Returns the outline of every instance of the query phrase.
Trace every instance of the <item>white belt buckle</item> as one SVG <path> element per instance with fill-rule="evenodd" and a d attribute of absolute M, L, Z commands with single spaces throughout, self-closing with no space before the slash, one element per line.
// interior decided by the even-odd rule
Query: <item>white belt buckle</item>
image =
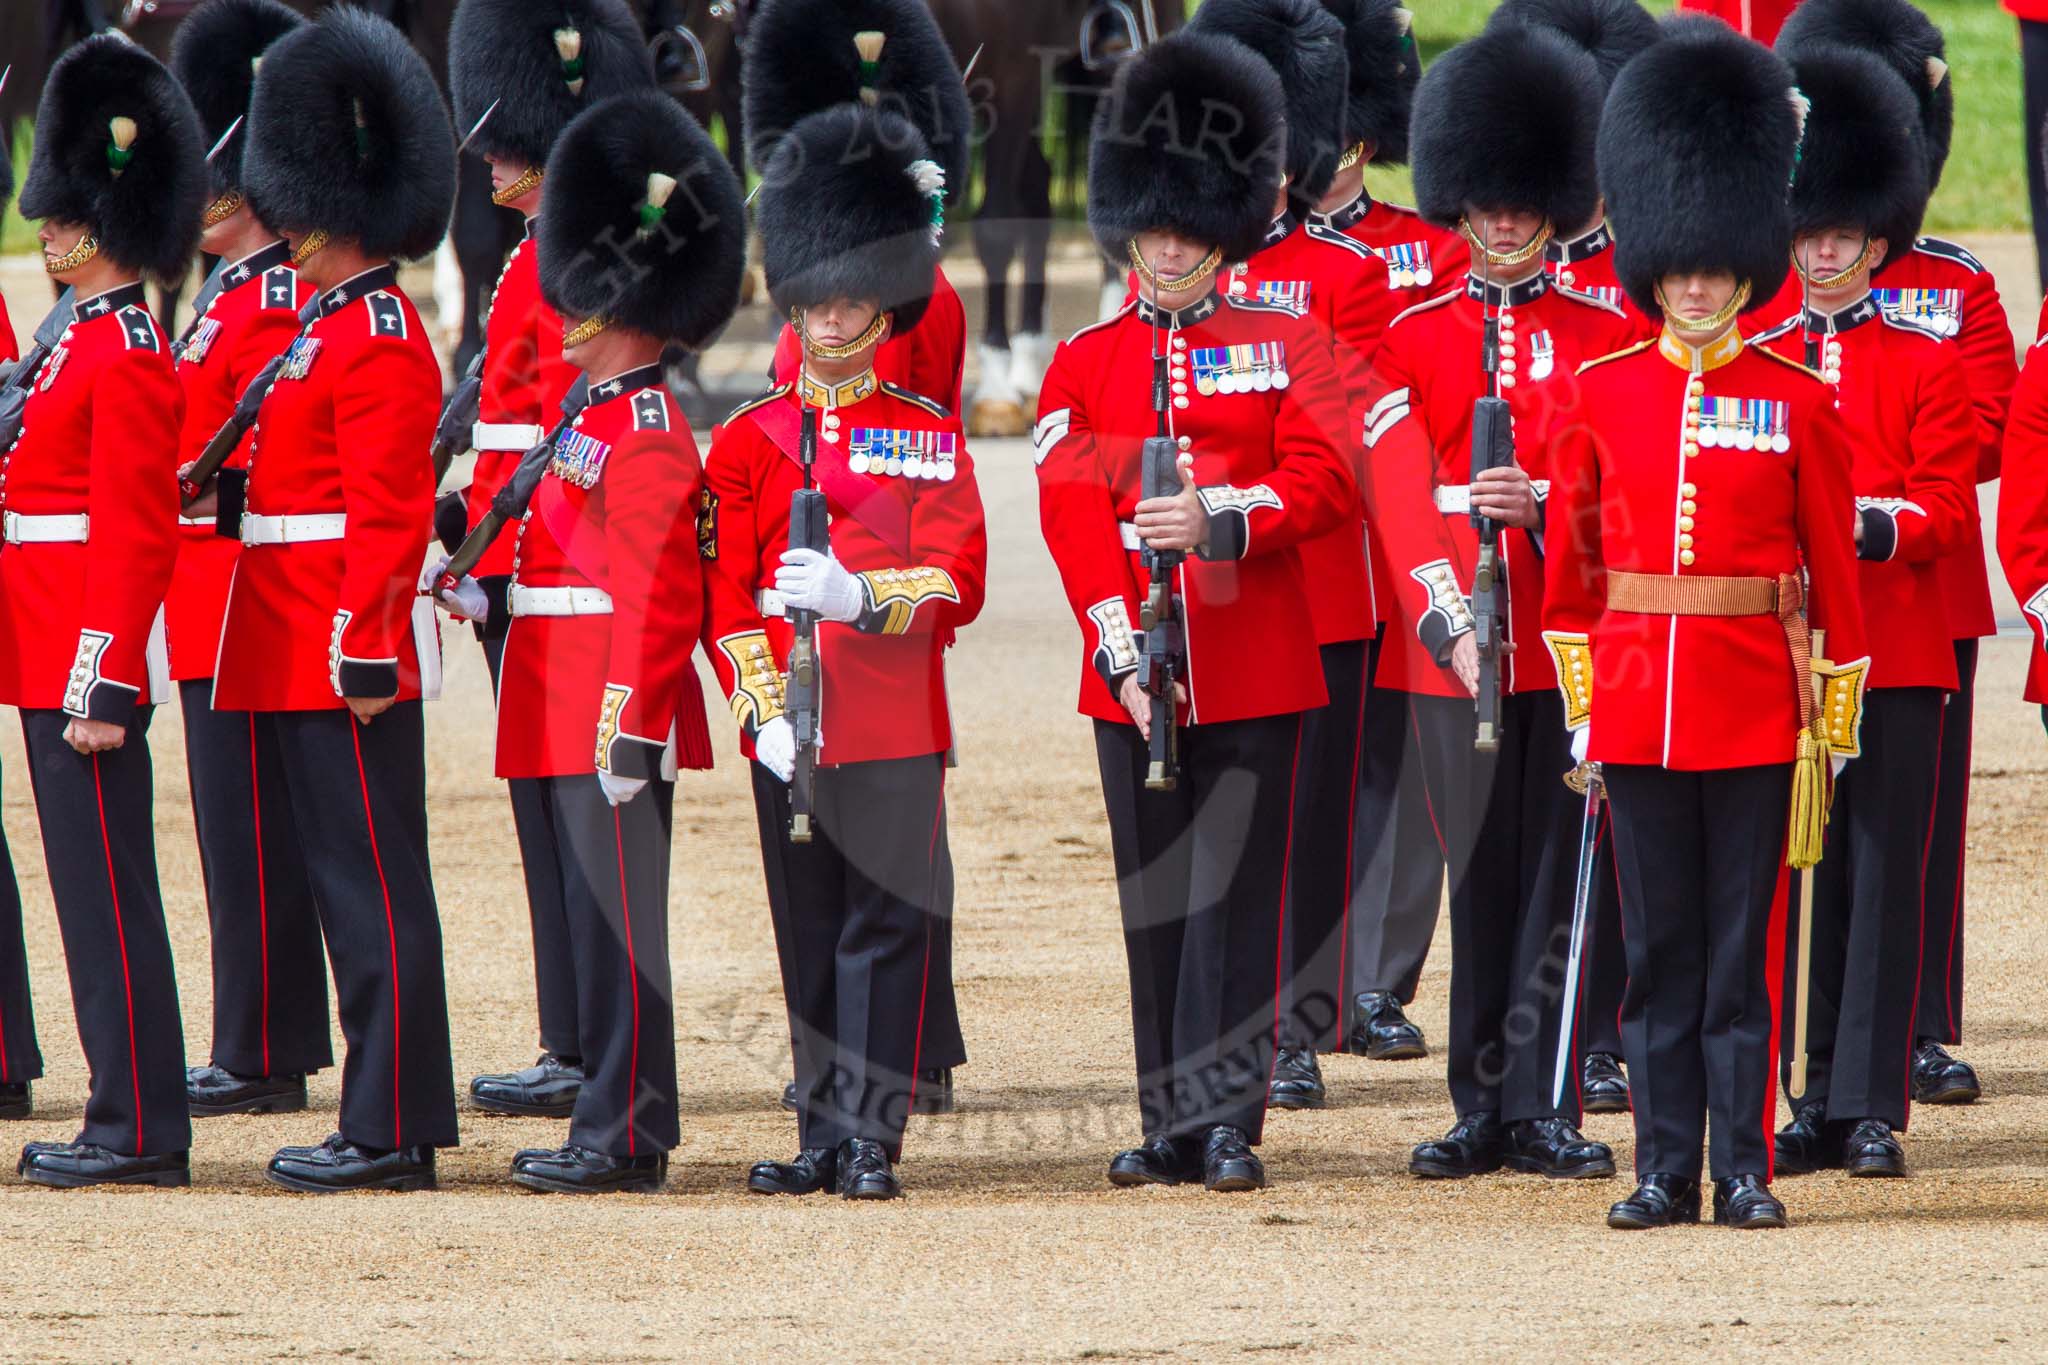
<path fill-rule="evenodd" d="M 756 603 L 759 613 L 765 618 L 785 618 L 788 613 L 786 601 L 783 594 L 775 589 L 762 589 L 756 593 Z"/>
<path fill-rule="evenodd" d="M 1456 515 L 1469 514 L 1471 505 L 1470 485 L 1439 485 L 1434 490 L 1434 500 L 1438 511 L 1445 515 Z"/>

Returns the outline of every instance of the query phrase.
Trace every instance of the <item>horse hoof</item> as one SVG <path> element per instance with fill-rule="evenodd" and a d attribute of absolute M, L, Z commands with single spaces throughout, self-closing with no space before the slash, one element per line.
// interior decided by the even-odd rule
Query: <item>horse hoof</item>
<path fill-rule="evenodd" d="M 1013 438 L 1025 436 L 1031 428 L 1023 406 L 1013 401 L 984 399 L 976 402 L 969 412 L 968 434 L 975 438 Z"/>
<path fill-rule="evenodd" d="M 1049 347 L 1047 337 L 1041 333 L 1023 333 L 1012 338 L 1011 361 L 1009 375 L 1012 388 L 1025 399 L 1035 399 L 1041 391 L 1044 376 L 1049 364 Z"/>

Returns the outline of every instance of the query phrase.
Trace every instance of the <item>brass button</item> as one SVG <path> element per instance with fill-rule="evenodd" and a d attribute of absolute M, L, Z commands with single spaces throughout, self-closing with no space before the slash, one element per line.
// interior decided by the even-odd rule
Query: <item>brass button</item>
<path fill-rule="evenodd" d="M 1694 537 L 1689 534 L 1681 534 L 1679 537 L 1679 544 L 1681 548 L 1688 549 L 1692 547 L 1694 543 Z"/>
<path fill-rule="evenodd" d="M 1689 516 L 1697 511 L 1697 503 L 1689 499 L 1681 503 L 1681 512 L 1686 515 Z"/>
<path fill-rule="evenodd" d="M 1692 498 L 1697 496 L 1697 486 L 1691 482 L 1685 482 L 1682 486 L 1680 491 L 1683 497 L 1688 498 Z"/>
<path fill-rule="evenodd" d="M 1689 515 L 1682 515 L 1679 520 L 1679 526 L 1682 531 L 1689 531 L 1693 529 L 1695 523 L 1693 518 Z"/>
<path fill-rule="evenodd" d="M 1695 554 L 1690 550 L 1683 550 L 1680 555 L 1680 563 L 1685 566 L 1691 566 L 1695 561 Z"/>

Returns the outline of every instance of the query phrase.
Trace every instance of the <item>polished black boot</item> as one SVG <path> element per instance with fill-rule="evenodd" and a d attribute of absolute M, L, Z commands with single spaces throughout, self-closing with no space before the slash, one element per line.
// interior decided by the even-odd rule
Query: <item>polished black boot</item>
<path fill-rule="evenodd" d="M 1168 1137 L 1151 1137 L 1138 1147 L 1120 1152 L 1112 1159 L 1108 1169 L 1108 1178 L 1111 1184 L 1121 1187 L 1145 1185 L 1177 1185 L 1200 1174 L 1200 1163 L 1189 1154 L 1190 1144 Z"/>
<path fill-rule="evenodd" d="M 534 1066 L 510 1073 L 479 1075 L 472 1080 L 470 1091 L 472 1107 L 483 1111 L 519 1116 L 570 1118 L 585 1077 L 580 1060 L 569 1060 L 544 1051 Z"/>
<path fill-rule="evenodd" d="M 783 1109 L 793 1113 L 798 1111 L 798 1104 L 796 1082 L 792 1080 L 786 1084 L 782 1094 L 781 1103 Z"/>
<path fill-rule="evenodd" d="M 363 1147 L 349 1142 L 335 1133 L 318 1146 L 288 1146 L 280 1149 L 269 1164 L 265 1176 L 274 1183 L 306 1193 L 327 1193 L 360 1190 L 418 1191 L 436 1189 L 435 1150 L 427 1146 L 391 1150 Z"/>
<path fill-rule="evenodd" d="M 881 1144 L 871 1140 L 855 1138 L 841 1142 L 837 1152 L 837 1188 L 842 1197 L 849 1200 L 890 1200 L 902 1197 L 902 1187 Z"/>
<path fill-rule="evenodd" d="M 920 1069 L 917 1073 L 911 1112 L 920 1115 L 941 1115 L 955 1112 L 952 1067 Z"/>
<path fill-rule="evenodd" d="M 1400 1002 L 1392 992 L 1366 992 L 1356 996 L 1355 1003 L 1358 1018 L 1347 1039 L 1348 1051 L 1375 1060 L 1405 1060 L 1425 1057 L 1428 1051 L 1422 1031 L 1406 1017 Z"/>
<path fill-rule="evenodd" d="M 1586 1139 L 1568 1120 L 1558 1117 L 1516 1122 L 1507 1126 L 1503 1160 L 1512 1169 L 1556 1179 L 1609 1178 L 1616 1172 L 1611 1150 L 1606 1144 Z"/>
<path fill-rule="evenodd" d="M 793 1160 L 786 1162 L 765 1161 L 754 1164 L 749 1171 L 747 1186 L 751 1193 L 772 1195 L 801 1195 L 821 1192 L 834 1187 L 836 1175 L 836 1150 L 831 1148 L 802 1149 Z"/>
<path fill-rule="evenodd" d="M 1589 1053 L 1583 1060 L 1581 1098 L 1584 1112 L 1600 1114 L 1629 1112 L 1631 1107 L 1629 1084 L 1619 1058 L 1610 1053 Z"/>
<path fill-rule="evenodd" d="M 1285 1109 L 1320 1109 L 1327 1105 L 1327 1093 L 1315 1051 L 1305 1048 L 1282 1047 L 1278 1050 L 1269 1087 L 1269 1107 Z"/>
<path fill-rule="evenodd" d="M 194 1118 L 242 1114 L 284 1113 L 304 1111 L 307 1106 L 306 1078 L 303 1073 L 266 1077 L 241 1076 L 215 1065 L 187 1068 L 186 1086 L 190 1113 Z"/>
<path fill-rule="evenodd" d="M 1204 1186 L 1210 1192 L 1239 1192 L 1263 1188 L 1267 1180 L 1262 1162 L 1251 1149 L 1245 1131 L 1233 1126 L 1219 1125 L 1208 1130 L 1204 1138 L 1202 1165 Z"/>
<path fill-rule="evenodd" d="M 1713 1222 L 1718 1225 L 1747 1229 L 1785 1228 L 1788 1224 L 1785 1207 L 1770 1191 L 1762 1176 L 1753 1174 L 1716 1179 L 1713 1200 Z"/>
<path fill-rule="evenodd" d="M 1638 1187 L 1629 1197 L 1612 1205 L 1607 1216 L 1608 1227 L 1621 1230 L 1640 1230 L 1684 1224 L 1697 1224 L 1700 1220 L 1701 1191 L 1697 1181 L 1676 1175 L 1651 1172 L 1641 1177 Z"/>
<path fill-rule="evenodd" d="M 1969 1104 L 1980 1097 L 1981 1088 L 1977 1075 L 1968 1063 L 1953 1057 L 1937 1040 L 1923 1039 L 1916 1045 L 1911 1068 L 1913 1097 L 1916 1102 L 1932 1104 Z"/>
<path fill-rule="evenodd" d="M 1889 1124 L 1881 1119 L 1864 1119 L 1855 1122 L 1844 1139 L 1841 1149 L 1841 1164 L 1851 1177 L 1901 1178 L 1908 1174 L 1902 1145 Z"/>
<path fill-rule="evenodd" d="M 622 1157 L 572 1145 L 553 1151 L 529 1151 L 518 1154 L 512 1165 L 513 1181 L 533 1191 L 565 1193 L 657 1193 L 667 1178 L 668 1155 L 664 1152 Z"/>
<path fill-rule="evenodd" d="M 56 1188 L 81 1188 L 102 1185 L 133 1185 L 166 1188 L 183 1188 L 190 1185 L 189 1155 L 186 1151 L 144 1156 L 123 1155 L 94 1144 L 71 1142 L 35 1142 L 25 1145 L 16 1170 L 26 1181 Z"/>
<path fill-rule="evenodd" d="M 30 1117 L 32 1108 L 31 1083 L 22 1082 L 14 1084 L 0 1085 L 0 1121 L 26 1119 Z"/>
<path fill-rule="evenodd" d="M 1430 1179 L 1455 1179 L 1497 1171 L 1503 1163 L 1506 1136 L 1497 1114 L 1491 1111 L 1480 1111 L 1460 1119 L 1444 1138 L 1422 1142 L 1412 1150 L 1409 1168 L 1412 1174 Z"/>
<path fill-rule="evenodd" d="M 1801 1175 L 1840 1165 L 1842 1129 L 1826 1122 L 1824 1105 L 1809 1102 L 1798 1108 L 1791 1123 L 1777 1132 L 1773 1145 L 1773 1170 L 1778 1175 Z"/>

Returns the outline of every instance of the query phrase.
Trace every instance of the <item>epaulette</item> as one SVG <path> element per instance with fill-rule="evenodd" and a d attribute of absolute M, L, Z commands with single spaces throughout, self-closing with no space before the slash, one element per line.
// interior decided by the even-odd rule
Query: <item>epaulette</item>
<path fill-rule="evenodd" d="M 398 298 L 386 290 L 370 293 L 365 300 L 370 320 L 370 334 L 373 338 L 386 337 L 402 340 L 407 337 L 407 327 L 403 306 Z"/>
<path fill-rule="evenodd" d="M 727 415 L 721 425 L 729 425 L 746 414 L 773 401 L 784 397 L 791 392 L 793 385 L 789 383 L 782 383 L 741 403 Z"/>
<path fill-rule="evenodd" d="M 633 398 L 633 429 L 637 431 L 667 431 L 671 429 L 668 398 L 665 388 L 649 387 L 635 394 Z"/>
<path fill-rule="evenodd" d="M 1297 319 L 1304 316 L 1303 311 L 1281 302 L 1254 299 L 1246 297 L 1230 299 L 1231 306 L 1242 311 L 1273 313 Z"/>
<path fill-rule="evenodd" d="M 1463 288 L 1448 288 L 1441 293 L 1407 308 L 1395 316 L 1389 326 L 1396 324 L 1409 317 L 1443 305 L 1447 302 L 1463 296 Z"/>
<path fill-rule="evenodd" d="M 1360 258 L 1369 260 L 1376 258 L 1376 253 L 1370 247 L 1346 234 L 1324 225 L 1311 222 L 1305 225 L 1305 233 L 1309 238 L 1331 246 L 1344 248 Z"/>
<path fill-rule="evenodd" d="M 1964 266 L 1972 273 L 1985 273 L 1986 268 L 1970 251 L 1958 244 L 1939 238 L 1923 236 L 1916 241 L 1913 250 Z"/>
<path fill-rule="evenodd" d="M 1775 325 L 1746 338 L 1746 344 L 1754 345 L 1778 339 L 1795 329 L 1800 321 L 1799 314 L 1794 315 Z"/>
<path fill-rule="evenodd" d="M 298 307 L 297 298 L 297 274 L 290 267 L 279 265 L 267 271 L 261 276 L 262 290 L 260 308 L 264 310 L 279 309 L 296 312 Z"/>
<path fill-rule="evenodd" d="M 119 310 L 118 315 L 122 324 L 126 349 L 159 352 L 163 349 L 153 319 L 146 309 L 131 305 Z"/>
<path fill-rule="evenodd" d="M 1616 351 L 1584 361 L 1575 373 L 1581 375 L 1598 366 L 1636 354 L 1656 344 L 1657 338 L 1653 336 Z"/>
<path fill-rule="evenodd" d="M 1550 291 L 1576 303 L 1593 307 L 1616 316 L 1626 316 L 1625 311 L 1617 305 L 1595 295 L 1553 282 Z"/>
<path fill-rule="evenodd" d="M 1752 347 L 1755 353 L 1793 369 L 1811 378 L 1817 382 L 1825 383 L 1823 376 L 1817 371 L 1799 361 L 1787 357 L 1766 347 Z"/>
<path fill-rule="evenodd" d="M 1950 337 L 1934 325 L 1902 310 L 1879 308 L 1881 322 L 1900 330 L 1939 342 L 1946 342 Z"/>
<path fill-rule="evenodd" d="M 1133 298 L 1122 305 L 1117 311 L 1106 317 L 1082 327 L 1067 339 L 1070 344 L 1095 331 L 1108 326 L 1120 320 L 1135 309 L 1137 299 Z"/>
<path fill-rule="evenodd" d="M 943 419 L 948 419 L 953 415 L 943 404 L 885 380 L 880 383 L 881 389 L 892 396 L 917 406 L 934 416 Z"/>

